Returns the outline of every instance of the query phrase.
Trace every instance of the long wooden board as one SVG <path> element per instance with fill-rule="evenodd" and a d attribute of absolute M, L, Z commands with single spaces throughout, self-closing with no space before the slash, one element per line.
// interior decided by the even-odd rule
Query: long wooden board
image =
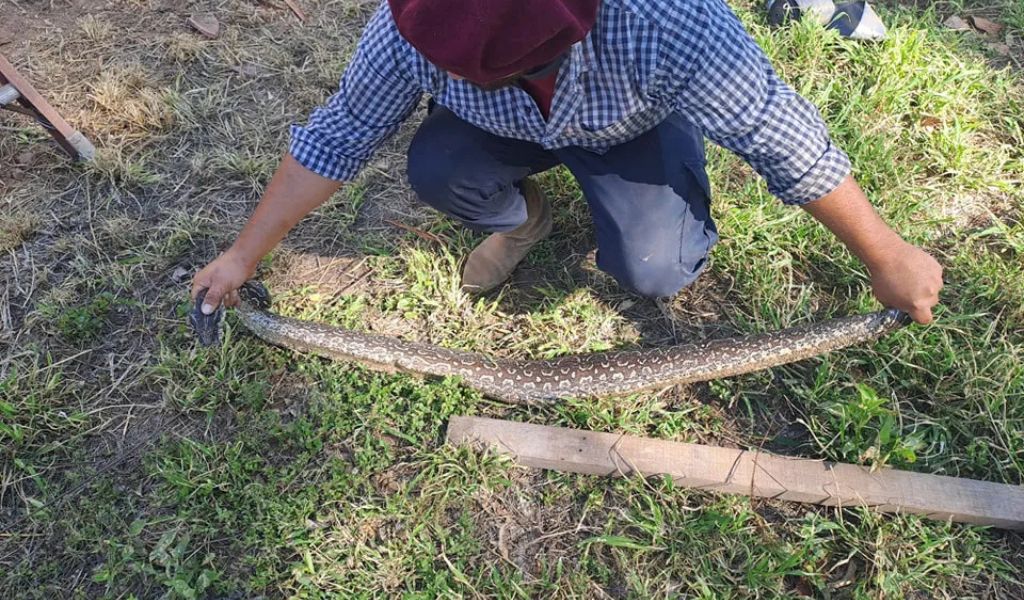
<path fill-rule="evenodd" d="M 919 514 L 930 518 L 1024 530 L 1024 487 L 960 478 L 886 469 L 875 471 L 856 465 L 786 457 L 759 452 L 538 425 L 474 417 L 452 417 L 446 437 L 450 444 L 482 443 L 514 457 L 517 462 L 532 467 L 606 476 L 668 475 L 684 487 L 838 507 L 869 507 L 877 511 Z"/>
<path fill-rule="evenodd" d="M 95 149 L 91 142 L 82 134 L 69 125 L 63 118 L 47 101 L 14 67 L 4 56 L 0 53 L 0 84 L 9 83 L 17 90 L 21 97 L 16 101 L 30 111 L 41 117 L 53 127 L 47 130 L 54 139 L 74 160 L 89 160 L 95 155 Z"/>

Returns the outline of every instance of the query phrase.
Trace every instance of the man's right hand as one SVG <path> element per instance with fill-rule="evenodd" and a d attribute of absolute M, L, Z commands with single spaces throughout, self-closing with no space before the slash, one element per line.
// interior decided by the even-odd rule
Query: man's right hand
<path fill-rule="evenodd" d="M 236 307 L 239 301 L 237 291 L 246 280 L 252 276 L 259 260 L 272 250 L 294 225 L 307 214 L 322 204 L 340 187 L 340 183 L 321 176 L 305 168 L 289 154 L 285 154 L 259 204 L 232 246 L 194 276 L 191 295 L 194 301 L 200 289 L 208 288 L 201 311 L 209 315 L 222 304 Z"/>
<path fill-rule="evenodd" d="M 239 301 L 237 290 L 255 273 L 255 265 L 237 254 L 233 249 L 229 249 L 197 273 L 193 279 L 191 295 L 194 300 L 201 289 L 208 289 L 201 310 L 202 314 L 210 314 L 218 308 L 222 302 L 226 306 L 237 306 Z"/>

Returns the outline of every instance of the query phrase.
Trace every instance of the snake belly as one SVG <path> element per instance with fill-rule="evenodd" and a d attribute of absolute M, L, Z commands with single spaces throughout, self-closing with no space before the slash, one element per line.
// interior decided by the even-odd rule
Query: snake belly
<path fill-rule="evenodd" d="M 650 389 L 727 377 L 785 364 L 874 339 L 909 323 L 906 313 L 892 309 L 854 316 L 836 318 L 774 332 L 659 348 L 589 353 L 544 360 L 518 360 L 498 359 L 481 354 L 455 350 L 280 316 L 244 300 L 238 312 L 244 325 L 263 340 L 282 347 L 331 359 L 356 361 L 376 370 L 405 372 L 428 376 L 455 376 L 487 396 L 519 404 L 538 404 L 573 398 L 628 394 Z"/>

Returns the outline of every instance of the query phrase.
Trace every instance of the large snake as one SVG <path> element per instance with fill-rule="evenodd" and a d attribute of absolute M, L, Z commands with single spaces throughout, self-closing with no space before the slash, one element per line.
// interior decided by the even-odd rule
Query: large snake
<path fill-rule="evenodd" d="M 239 290 L 241 301 L 237 312 L 243 324 L 264 341 L 290 349 L 337 360 L 356 361 L 376 370 L 407 372 L 427 376 L 456 376 L 485 395 L 514 403 L 529 404 L 544 403 L 570 398 L 628 394 L 650 389 L 727 377 L 789 363 L 870 340 L 897 329 L 911 322 L 906 313 L 893 309 L 833 319 L 770 333 L 728 338 L 699 343 L 647 349 L 590 353 L 545 360 L 510 360 L 377 335 L 281 316 L 270 311 L 270 295 L 262 284 L 250 280 Z M 202 344 L 216 344 L 224 308 L 204 316 L 199 310 L 206 292 L 202 290 L 188 318 Z"/>

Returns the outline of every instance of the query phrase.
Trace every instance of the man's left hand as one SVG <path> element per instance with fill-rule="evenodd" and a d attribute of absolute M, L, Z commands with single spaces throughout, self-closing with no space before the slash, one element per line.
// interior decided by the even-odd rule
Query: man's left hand
<path fill-rule="evenodd" d="M 869 266 L 873 292 L 877 299 L 885 306 L 902 310 L 908 313 L 917 323 L 926 324 L 933 320 L 932 309 L 939 301 L 938 295 L 943 285 L 943 270 L 940 264 L 928 253 L 913 245 L 901 240 L 887 254 L 884 260 Z"/>
<path fill-rule="evenodd" d="M 919 248 L 905 241 L 883 221 L 873 208 L 852 176 L 847 176 L 835 190 L 821 199 L 802 205 L 804 209 L 838 236 L 846 245 L 869 268 L 874 295 L 884 306 L 905 311 L 918 323 L 927 324 L 933 320 L 932 309 L 939 301 L 938 294 L 942 287 L 942 268 L 934 258 Z"/>

